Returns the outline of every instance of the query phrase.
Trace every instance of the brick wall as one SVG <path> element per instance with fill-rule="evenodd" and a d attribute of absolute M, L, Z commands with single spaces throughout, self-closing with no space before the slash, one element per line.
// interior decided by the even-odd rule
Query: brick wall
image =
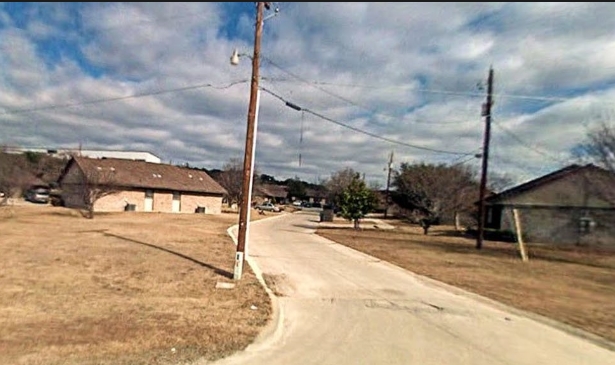
<path fill-rule="evenodd" d="M 123 211 L 127 201 L 130 204 L 136 204 L 136 211 L 144 211 L 145 197 L 145 191 L 133 190 L 135 191 L 124 191 L 104 197 L 98 200 L 95 205 L 95 211 Z M 220 214 L 222 205 L 222 197 L 211 196 L 207 195 L 200 195 L 184 193 L 180 195 L 180 213 L 195 213 L 196 207 L 205 207 L 206 214 Z M 153 212 L 159 212 L 172 213 L 172 206 L 173 196 L 172 192 L 162 191 L 154 191 L 153 198 Z"/>
<path fill-rule="evenodd" d="M 190 194 L 181 194 L 181 213 L 194 213 L 197 207 L 206 207 L 205 212 L 208 214 L 220 214 L 222 206 L 222 196 L 218 196 Z"/>
<path fill-rule="evenodd" d="M 172 212 L 172 193 L 164 191 L 154 191 L 153 198 L 153 212 Z"/>
<path fill-rule="evenodd" d="M 124 211 L 126 204 L 132 204 L 136 205 L 136 211 L 144 211 L 144 199 L 145 195 L 143 191 L 133 190 L 124 190 L 101 198 L 94 204 L 94 212 L 113 212 Z"/>
<path fill-rule="evenodd" d="M 575 244 L 580 244 L 594 246 L 606 246 L 615 247 L 615 225 L 611 222 L 615 222 L 615 211 L 574 208 L 560 209 L 547 207 L 541 208 L 518 208 L 523 237 L 526 242 L 537 243 L 548 243 L 568 245 Z M 502 229 L 514 232 L 515 228 L 511 209 L 504 209 L 502 216 Z M 590 217 L 596 225 L 587 233 L 581 233 L 579 227 L 581 217 Z"/>

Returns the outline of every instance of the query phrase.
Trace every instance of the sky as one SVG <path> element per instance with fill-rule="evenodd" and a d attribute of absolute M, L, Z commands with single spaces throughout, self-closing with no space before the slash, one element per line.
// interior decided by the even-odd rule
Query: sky
<path fill-rule="evenodd" d="M 504 176 L 517 184 L 574 163 L 585 163 L 573 154 L 591 130 L 615 117 L 615 4 L 596 3 L 279 3 L 266 12 L 261 42 L 259 107 L 255 159 L 257 170 L 282 180 L 296 177 L 314 184 L 347 167 L 362 173 L 368 182 L 385 187 L 389 156 L 393 153 L 393 170 L 403 163 L 467 164 L 480 173 L 485 120 L 480 114 L 486 99 L 489 68 L 494 72 L 489 169 L 491 177 Z M 232 158 L 243 159 L 247 124 L 256 3 L 0 3 L 0 146 L 31 148 L 76 148 L 150 152 L 167 162 L 219 170 Z M 234 48 L 242 54 L 239 65 L 231 65 L 229 60 Z M 301 112 L 287 106 L 287 102 L 300 107 Z"/>

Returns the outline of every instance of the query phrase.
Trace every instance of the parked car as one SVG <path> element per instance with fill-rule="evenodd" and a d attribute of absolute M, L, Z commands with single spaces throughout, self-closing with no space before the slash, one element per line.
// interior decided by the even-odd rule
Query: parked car
<path fill-rule="evenodd" d="M 27 190 L 25 194 L 25 200 L 35 203 L 41 203 L 45 204 L 49 203 L 50 199 L 50 188 L 41 186 L 36 186 Z"/>
<path fill-rule="evenodd" d="M 281 211 L 279 207 L 275 206 L 273 203 L 269 202 L 265 202 L 255 207 L 257 210 L 264 211 L 280 212 Z"/>
<path fill-rule="evenodd" d="M 301 200 L 297 200 L 293 202 L 292 205 L 296 207 L 301 207 L 303 203 Z"/>

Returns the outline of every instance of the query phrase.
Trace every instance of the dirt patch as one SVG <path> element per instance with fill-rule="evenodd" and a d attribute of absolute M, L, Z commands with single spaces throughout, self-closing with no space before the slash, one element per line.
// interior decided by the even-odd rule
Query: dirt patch
<path fill-rule="evenodd" d="M 197 215 L 128 212 L 98 215 L 91 221 L 65 208 L 45 206 L 13 206 L 11 212 L 0 212 L 1 251 L 0 268 L 0 364 L 175 364 L 205 358 L 211 360 L 220 358 L 242 349 L 252 342 L 270 318 L 271 307 L 269 298 L 247 264 L 241 281 L 232 289 L 216 289 L 216 282 L 232 280 L 235 248 L 225 229 L 237 222 L 237 214 Z"/>
<path fill-rule="evenodd" d="M 273 293 L 278 297 L 284 297 L 289 295 L 294 289 L 288 280 L 287 276 L 283 274 L 279 275 L 268 274 L 264 273 L 263 278 L 268 288 L 270 288 Z"/>
<path fill-rule="evenodd" d="M 317 230 L 319 235 L 392 263 L 416 273 L 462 288 L 520 309 L 536 313 L 582 329 L 615 342 L 615 252 L 584 247 L 556 247 L 544 245 L 528 245 L 530 262 L 522 263 L 515 245 L 510 243 L 485 241 L 482 250 L 475 250 L 475 240 L 458 235 L 452 227 L 433 227 L 428 236 L 423 235 L 421 228 L 395 222 L 397 228 L 387 231 L 369 230 L 333 229 Z"/>

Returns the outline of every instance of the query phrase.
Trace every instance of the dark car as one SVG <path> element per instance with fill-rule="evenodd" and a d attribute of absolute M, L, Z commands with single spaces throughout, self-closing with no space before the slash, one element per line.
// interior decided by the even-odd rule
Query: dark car
<path fill-rule="evenodd" d="M 45 204 L 49 203 L 50 199 L 50 190 L 48 187 L 40 186 L 34 186 L 26 191 L 25 196 L 25 200 L 35 203 L 40 203 Z"/>

